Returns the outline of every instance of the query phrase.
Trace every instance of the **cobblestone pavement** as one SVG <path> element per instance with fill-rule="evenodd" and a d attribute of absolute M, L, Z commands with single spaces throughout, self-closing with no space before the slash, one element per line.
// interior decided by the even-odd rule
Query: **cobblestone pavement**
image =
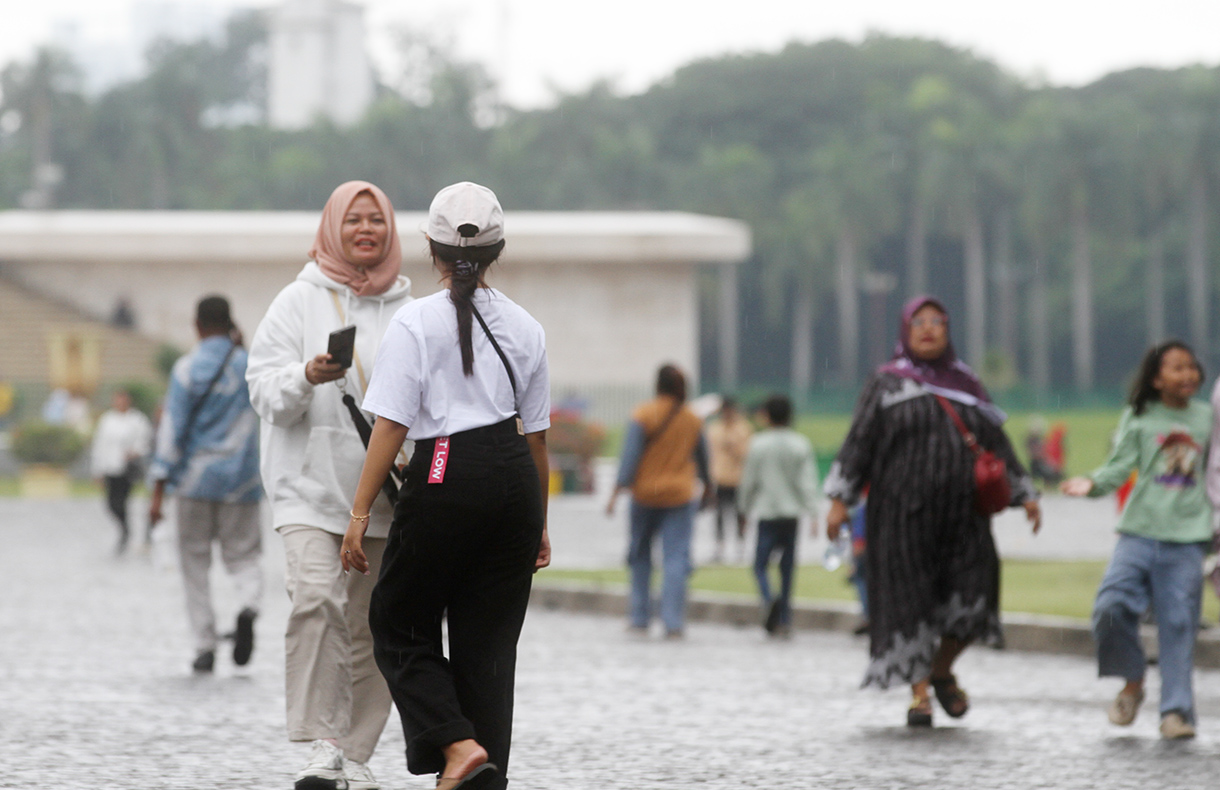
<path fill-rule="evenodd" d="M 1092 662 L 1080 658 L 975 650 L 965 654 L 958 672 L 975 708 L 960 722 L 940 716 L 931 732 L 903 727 L 906 699 L 902 692 L 858 691 L 866 652 L 864 641 L 836 633 L 804 632 L 785 642 L 767 641 L 757 629 L 694 623 L 683 642 L 630 638 L 617 619 L 534 609 L 528 619 L 520 650 L 513 787 L 543 790 L 645 790 L 649 788 L 1116 788 L 1214 788 L 1220 785 L 1220 672 L 1197 673 L 1201 737 L 1190 743 L 1163 743 L 1157 735 L 1155 671 L 1141 718 L 1129 730 L 1109 726 L 1103 711 L 1117 683 L 1097 680 Z M 194 677 L 179 578 L 167 542 L 119 559 L 109 555 L 114 532 L 97 501 L 37 502 L 0 499 L 5 571 L 0 576 L 0 787 L 74 790 L 78 788 L 287 789 L 307 747 L 284 741 L 282 632 L 287 613 L 279 538 L 268 535 L 266 604 L 256 627 L 258 644 L 251 666 L 238 671 L 223 654 L 214 676 Z M 406 774 L 401 729 L 393 719 L 371 764 L 386 788 L 429 788 L 433 780 Z M 222 619 L 231 619 L 235 606 L 226 578 L 216 573 L 216 592 Z"/>

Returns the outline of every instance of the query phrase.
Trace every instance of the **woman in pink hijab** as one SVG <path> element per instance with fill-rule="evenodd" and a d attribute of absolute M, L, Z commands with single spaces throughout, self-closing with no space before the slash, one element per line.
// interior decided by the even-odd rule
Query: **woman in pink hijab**
<path fill-rule="evenodd" d="M 273 525 L 284 539 L 287 589 L 293 606 L 285 635 L 288 739 L 312 743 L 312 753 L 296 776 L 295 790 L 373 790 L 379 786 L 367 766 L 392 707 L 388 688 L 373 659 L 367 609 L 393 511 L 387 495 L 378 499 L 369 517 L 366 552 L 374 567 L 370 576 L 343 573 L 338 556 L 365 452 L 354 418 L 343 402 L 344 393 L 361 403 L 383 333 L 396 311 L 410 300 L 410 281 L 400 275 L 402 255 L 392 205 L 382 190 L 367 181 L 349 181 L 336 188 L 324 207 L 308 264 L 273 301 L 252 339 L 247 376 L 253 405 L 262 420 L 260 473 L 271 506 Z M 355 339 L 350 367 L 341 365 L 326 352 L 332 331 L 354 325 Z"/>

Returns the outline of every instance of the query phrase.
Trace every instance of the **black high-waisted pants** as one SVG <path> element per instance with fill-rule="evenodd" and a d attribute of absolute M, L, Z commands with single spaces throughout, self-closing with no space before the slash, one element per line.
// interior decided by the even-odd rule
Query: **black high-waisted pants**
<path fill-rule="evenodd" d="M 505 787 L 511 737 L 516 649 L 526 610 L 543 524 L 539 478 L 525 438 L 517 433 L 515 419 L 450 436 L 449 459 L 442 484 L 427 483 L 434 454 L 434 440 L 417 441 L 395 512 L 369 614 L 376 661 L 391 690 L 407 738 L 407 768 L 414 774 L 441 772 L 444 766 L 443 747 L 461 739 L 476 738 L 499 768 L 497 787 Z M 442 618 L 447 618 L 449 651 L 446 659 L 442 644 Z"/>

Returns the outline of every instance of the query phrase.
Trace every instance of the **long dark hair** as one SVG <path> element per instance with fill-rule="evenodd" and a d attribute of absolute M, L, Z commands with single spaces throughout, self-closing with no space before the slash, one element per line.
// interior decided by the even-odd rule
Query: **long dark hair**
<path fill-rule="evenodd" d="M 1204 371 L 1196 355 L 1188 345 L 1179 340 L 1171 339 L 1149 349 L 1144 356 L 1130 390 L 1128 401 L 1135 415 L 1143 414 L 1149 402 L 1159 401 L 1161 397 L 1160 392 L 1155 388 L 1153 383 L 1160 371 L 1165 356 L 1170 350 L 1179 349 L 1189 354 L 1199 372 L 1201 381 L 1204 377 Z"/>
<path fill-rule="evenodd" d="M 497 260 L 505 245 L 504 239 L 490 245 L 465 247 L 443 244 L 429 239 L 430 249 L 434 262 L 450 280 L 450 296 L 456 308 L 460 347 L 463 371 L 466 376 L 472 376 L 474 359 L 472 343 L 473 296 L 487 269 Z"/>

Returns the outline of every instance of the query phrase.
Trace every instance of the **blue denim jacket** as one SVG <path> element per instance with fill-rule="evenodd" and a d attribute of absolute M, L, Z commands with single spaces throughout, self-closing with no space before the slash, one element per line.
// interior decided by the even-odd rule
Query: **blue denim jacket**
<path fill-rule="evenodd" d="M 233 343 L 226 336 L 213 336 L 204 339 L 192 352 L 179 359 L 174 365 L 157 434 L 156 451 L 149 472 L 153 480 L 165 480 L 168 489 L 181 497 L 233 503 L 247 503 L 261 500 L 262 492 L 258 469 L 258 417 L 251 407 L 245 375 L 248 353 L 239 347 L 224 361 Z M 210 392 L 204 394 L 223 361 L 226 369 Z M 200 397 L 204 398 L 190 427 L 185 422 Z"/>

